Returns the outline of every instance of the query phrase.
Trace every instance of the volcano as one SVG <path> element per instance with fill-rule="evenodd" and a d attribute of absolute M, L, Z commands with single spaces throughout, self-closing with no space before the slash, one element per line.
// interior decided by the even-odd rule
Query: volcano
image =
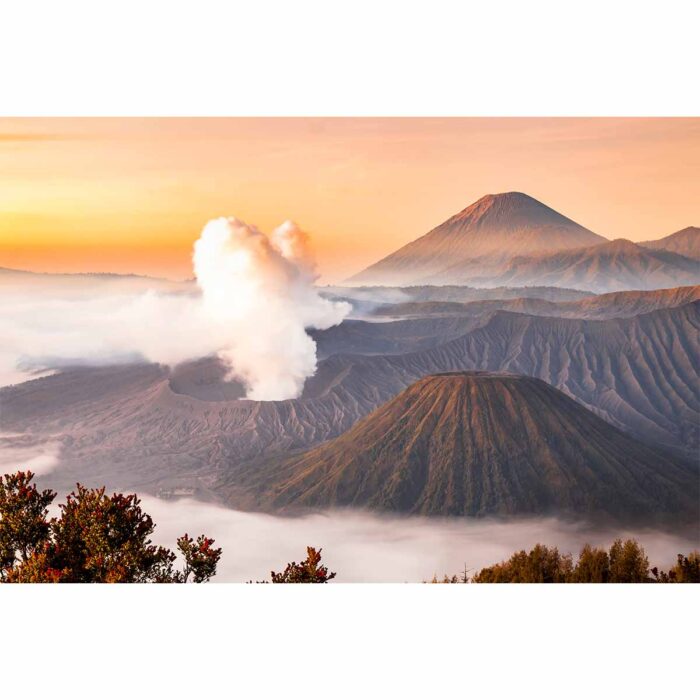
<path fill-rule="evenodd" d="M 696 468 L 658 449 L 648 447 L 604 421 L 544 381 L 528 377 L 492 372 L 456 372 L 427 376 L 360 421 L 342 436 L 281 463 L 272 461 L 250 470 L 250 487 L 260 486 L 260 504 L 266 509 L 350 507 L 436 516 L 508 516 L 562 514 L 648 523 L 666 519 L 697 519 L 699 482 Z"/>
<path fill-rule="evenodd" d="M 484 274 L 484 266 L 502 262 L 513 256 L 565 250 L 604 243 L 606 239 L 594 233 L 535 199 L 523 193 L 510 192 L 486 195 L 421 237 L 408 244 L 351 278 L 352 284 L 413 284 L 438 279 L 445 269 L 471 261 L 475 266 L 475 274 Z"/>

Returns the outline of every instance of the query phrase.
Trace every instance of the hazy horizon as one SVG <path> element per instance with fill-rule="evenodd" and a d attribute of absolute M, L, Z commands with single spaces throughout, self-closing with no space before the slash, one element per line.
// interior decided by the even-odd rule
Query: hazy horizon
<path fill-rule="evenodd" d="M 0 119 L 0 183 L 6 196 L 0 207 L 0 267 L 46 272 L 117 272 L 180 279 L 191 278 L 191 247 L 208 219 L 230 214 L 269 233 L 287 218 L 295 221 L 313 237 L 322 283 L 337 283 L 427 231 L 486 194 L 523 191 L 607 239 L 654 240 L 699 222 L 700 206 L 691 186 L 700 155 L 700 119 L 548 118 L 222 118 L 212 119 L 154 118 L 141 119 L 5 118 Z"/>

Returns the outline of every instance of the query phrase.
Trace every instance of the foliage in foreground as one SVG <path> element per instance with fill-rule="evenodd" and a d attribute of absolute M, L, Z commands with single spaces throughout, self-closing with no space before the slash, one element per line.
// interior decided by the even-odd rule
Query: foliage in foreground
<path fill-rule="evenodd" d="M 57 495 L 51 490 L 39 491 L 32 482 L 33 472 L 19 472 L 0 477 L 0 582 L 51 583 L 141 583 L 150 582 L 167 583 L 206 582 L 215 575 L 222 549 L 212 547 L 215 541 L 202 535 L 195 540 L 186 534 L 177 540 L 177 547 L 184 561 L 182 570 L 175 569 L 176 555 L 167 548 L 153 545 L 150 539 L 155 527 L 151 517 L 142 510 L 137 495 L 106 494 L 104 489 L 88 489 L 79 484 L 60 506 L 60 516 L 48 519 L 48 509 Z"/>
<path fill-rule="evenodd" d="M 575 562 L 570 554 L 561 554 L 557 548 L 539 544 L 528 552 L 522 550 L 513 554 L 508 560 L 482 569 L 469 579 L 465 573 L 460 576 L 445 576 L 441 581 L 434 577 L 433 583 L 557 583 L 700 583 L 700 552 L 695 551 L 686 556 L 679 554 L 676 565 L 667 572 L 660 571 L 657 567 L 649 568 L 649 562 L 644 550 L 633 538 L 624 541 L 617 539 L 608 550 L 585 544 Z"/>
<path fill-rule="evenodd" d="M 272 583 L 326 583 L 337 576 L 335 572 L 329 572 L 326 566 L 321 564 L 321 557 L 322 549 L 317 550 L 312 547 L 307 547 L 307 559 L 298 564 L 294 562 L 287 564 L 284 572 L 280 573 L 271 572 L 271 577 Z"/>
<path fill-rule="evenodd" d="M 215 576 L 222 549 L 213 547 L 214 541 L 201 534 L 196 540 L 186 534 L 177 539 L 177 548 L 184 562 L 183 569 L 175 569 L 176 555 L 167 548 L 153 545 L 149 538 L 156 527 L 149 515 L 143 512 L 137 495 L 106 494 L 104 489 L 88 489 L 80 485 L 59 505 L 60 516 L 48 519 L 48 510 L 57 495 L 51 490 L 39 491 L 33 482 L 33 473 L 20 471 L 0 477 L 0 582 L 134 582 L 203 583 Z M 532 550 L 516 552 L 506 561 L 484 568 L 470 578 L 466 567 L 460 574 L 431 581 L 439 583 L 700 583 L 700 551 L 677 555 L 677 563 L 667 571 L 651 568 L 643 548 L 634 540 L 617 540 L 606 550 L 585 544 L 575 562 L 570 554 L 561 554 L 556 547 L 537 544 Z M 307 546 L 307 558 L 299 563 L 291 561 L 281 573 L 271 572 L 272 583 L 327 583 L 337 576 L 321 563 L 322 550 Z"/>

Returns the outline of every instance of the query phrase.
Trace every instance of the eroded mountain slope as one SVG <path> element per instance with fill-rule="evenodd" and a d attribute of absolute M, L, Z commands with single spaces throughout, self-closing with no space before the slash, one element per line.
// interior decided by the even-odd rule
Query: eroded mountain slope
<path fill-rule="evenodd" d="M 700 383 L 698 376 L 700 302 L 626 319 L 599 321 L 537 317 L 497 311 L 485 324 L 437 348 L 399 355 L 364 356 L 335 354 L 320 363 L 316 375 L 308 380 L 302 398 L 293 401 L 257 402 L 232 398 L 238 389 L 217 387 L 218 378 L 205 361 L 200 367 L 171 370 L 155 366 L 131 366 L 76 369 L 0 390 L 0 442 L 38 445 L 51 441 L 61 445 L 59 468 L 44 478 L 58 486 L 72 484 L 76 479 L 107 484 L 111 488 L 138 488 L 153 492 L 162 487 L 186 485 L 206 491 L 225 472 L 240 462 L 281 451 L 306 448 L 343 433 L 361 418 L 423 376 L 439 372 L 469 370 L 507 371 L 543 379 L 615 426 L 652 442 L 697 454 L 700 410 Z"/>
<path fill-rule="evenodd" d="M 570 514 L 640 520 L 647 525 L 661 518 L 697 520 L 700 507 L 700 482 L 697 471 L 669 454 L 643 444 L 614 427 L 541 380 L 503 373 L 459 372 L 425 377 L 367 416 L 346 433 L 300 455 L 257 464 L 237 475 L 235 494 L 246 488 L 257 495 L 257 506 L 266 509 L 353 507 L 428 515 L 515 515 Z"/>

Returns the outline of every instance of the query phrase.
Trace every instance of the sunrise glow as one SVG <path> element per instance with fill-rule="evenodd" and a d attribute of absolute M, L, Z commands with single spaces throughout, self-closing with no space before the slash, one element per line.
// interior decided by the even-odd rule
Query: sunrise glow
<path fill-rule="evenodd" d="M 101 271 L 190 278 L 192 245 L 206 220 L 229 214 L 254 223 L 269 234 L 283 219 L 295 219 L 313 238 L 323 282 L 340 280 L 418 236 L 488 192 L 524 191 L 606 238 L 653 239 L 698 222 L 700 214 L 696 180 L 700 163 L 700 121 L 689 119 L 319 119 L 43 119 L 0 119 L 0 267 L 62 272 Z"/>

